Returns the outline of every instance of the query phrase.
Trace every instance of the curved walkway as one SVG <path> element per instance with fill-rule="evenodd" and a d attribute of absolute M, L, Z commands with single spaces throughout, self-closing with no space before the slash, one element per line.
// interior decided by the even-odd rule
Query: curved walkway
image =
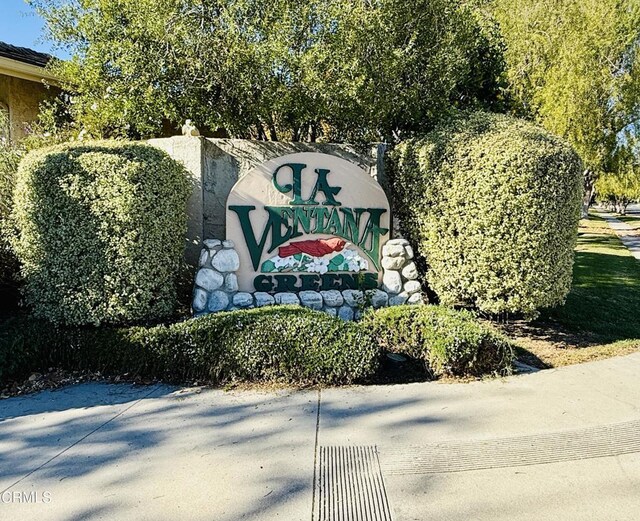
<path fill-rule="evenodd" d="M 595 214 L 606 220 L 609 225 L 616 233 L 622 242 L 636 259 L 640 260 L 640 237 L 632 226 L 620 220 L 608 213 L 599 212 Z"/>
<path fill-rule="evenodd" d="M 372 520 L 638 520 L 640 500 L 640 353 L 627 356 L 503 379 L 460 384 L 429 383 L 266 393 L 88 384 L 0 402 L 0 519 L 76 520 L 95 519 L 142 520 Z"/>

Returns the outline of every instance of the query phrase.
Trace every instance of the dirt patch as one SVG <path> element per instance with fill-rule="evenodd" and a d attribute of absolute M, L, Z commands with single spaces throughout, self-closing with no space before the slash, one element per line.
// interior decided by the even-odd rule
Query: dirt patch
<path fill-rule="evenodd" d="M 640 349 L 640 340 L 630 340 L 612 341 L 587 333 L 579 333 L 568 331 L 552 323 L 529 323 L 522 321 L 515 321 L 507 324 L 500 324 L 499 328 L 516 343 L 517 347 L 516 351 L 517 359 L 526 364 L 540 369 L 558 367 L 630 354 Z"/>
<path fill-rule="evenodd" d="M 126 375 L 110 377 L 106 377 L 99 372 L 73 371 L 68 371 L 56 368 L 51 368 L 45 373 L 33 373 L 25 380 L 9 382 L 0 389 L 0 399 L 30 394 L 46 390 L 51 390 L 61 388 L 66 386 L 88 382 L 121 383 L 125 383 L 137 385 L 151 385 L 158 382 L 145 379 L 130 377 Z"/>

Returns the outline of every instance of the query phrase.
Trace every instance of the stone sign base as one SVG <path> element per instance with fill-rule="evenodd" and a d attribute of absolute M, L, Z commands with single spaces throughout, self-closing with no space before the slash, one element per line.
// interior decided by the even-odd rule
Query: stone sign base
<path fill-rule="evenodd" d="M 345 320 L 358 320 L 367 307 L 377 308 L 405 304 L 421 304 L 425 302 L 418 279 L 418 273 L 413 260 L 413 250 L 406 239 L 391 239 L 384 245 L 382 258 L 383 276 L 382 288 L 361 291 L 350 289 L 344 290 L 310 291 L 270 293 L 264 292 L 239 292 L 236 272 L 241 266 L 233 241 L 210 239 L 205 241 L 200 256 L 198 269 L 196 273 L 192 309 L 195 316 L 211 313 L 279 304 L 296 304 L 327 313 Z"/>

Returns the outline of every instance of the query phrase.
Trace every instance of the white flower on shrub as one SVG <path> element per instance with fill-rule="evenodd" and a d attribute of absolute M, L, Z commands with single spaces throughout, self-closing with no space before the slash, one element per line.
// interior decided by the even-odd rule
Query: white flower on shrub
<path fill-rule="evenodd" d="M 355 250 L 347 249 L 347 247 L 352 244 L 351 243 L 347 243 L 344 250 L 341 252 L 344 257 L 346 261 L 359 257 L 359 256 Z"/>
<path fill-rule="evenodd" d="M 298 262 L 293 256 L 284 257 L 276 256 L 272 258 L 272 260 L 277 269 L 284 268 L 295 267 Z"/>
<path fill-rule="evenodd" d="M 324 274 L 328 272 L 329 259 L 321 258 L 314 258 L 307 266 L 307 271 L 310 272 Z"/>
<path fill-rule="evenodd" d="M 333 252 L 318 258 L 314 258 L 307 254 L 298 254 L 294 256 L 282 257 L 275 255 L 266 261 L 273 264 L 273 268 L 267 268 L 265 272 L 285 272 L 289 271 L 300 272 L 309 272 L 325 274 L 329 271 L 343 271 L 360 272 L 369 268 L 369 262 L 365 259 L 361 257 L 357 251 L 345 248 L 341 251 Z M 336 257 L 339 257 L 339 262 L 333 262 Z"/>
<path fill-rule="evenodd" d="M 360 267 L 358 261 L 356 260 L 349 260 L 347 263 L 349 270 L 355 272 L 360 271 Z"/>

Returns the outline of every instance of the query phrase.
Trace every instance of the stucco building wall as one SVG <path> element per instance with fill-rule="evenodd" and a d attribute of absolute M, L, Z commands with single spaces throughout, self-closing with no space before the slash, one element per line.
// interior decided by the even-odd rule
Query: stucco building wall
<path fill-rule="evenodd" d="M 25 135 L 28 124 L 35 121 L 37 117 L 40 103 L 46 99 L 56 95 L 58 90 L 54 87 L 48 88 L 42 83 L 23 79 L 2 74 L 0 74 L 0 108 L 7 107 L 9 111 L 10 133 L 10 138 L 15 141 L 22 139 Z"/>

